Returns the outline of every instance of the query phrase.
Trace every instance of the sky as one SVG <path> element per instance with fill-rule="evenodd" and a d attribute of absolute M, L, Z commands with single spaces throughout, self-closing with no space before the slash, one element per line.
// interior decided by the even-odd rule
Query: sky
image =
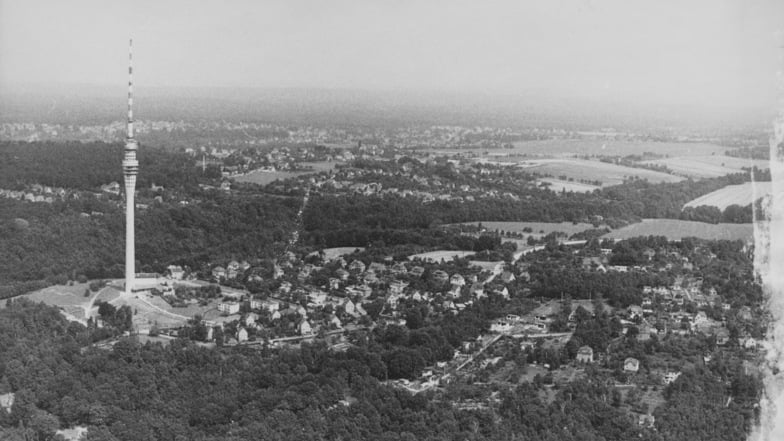
<path fill-rule="evenodd" d="M 784 38 L 784 0 L 668 0 L 646 1 L 614 0 L 385 0 L 231 0 L 138 0 L 122 2 L 99 0 L 0 0 L 0 90 L 13 90 L 21 85 L 124 84 L 128 37 L 134 37 L 135 83 L 140 87 L 230 87 L 461 91 L 506 94 L 537 92 L 658 102 L 712 105 L 772 105 Z"/>

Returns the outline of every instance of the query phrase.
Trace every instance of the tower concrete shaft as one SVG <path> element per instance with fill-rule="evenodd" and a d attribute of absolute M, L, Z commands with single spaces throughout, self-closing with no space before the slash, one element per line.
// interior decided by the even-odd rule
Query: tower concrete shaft
<path fill-rule="evenodd" d="M 134 139 L 132 106 L 133 102 L 132 94 L 133 92 L 132 69 L 132 40 L 129 41 L 129 66 L 127 132 L 124 151 L 124 157 L 122 162 L 124 179 L 126 203 L 126 244 L 125 267 L 125 290 L 126 294 L 130 294 L 133 290 L 135 279 L 135 220 L 135 194 L 136 178 L 138 171 L 138 161 L 136 155 L 138 148 L 138 142 Z"/>

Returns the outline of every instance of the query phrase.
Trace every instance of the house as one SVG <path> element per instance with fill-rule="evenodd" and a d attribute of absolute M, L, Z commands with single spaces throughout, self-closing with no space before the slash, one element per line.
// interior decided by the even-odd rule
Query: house
<path fill-rule="evenodd" d="M 371 285 L 375 284 L 379 282 L 379 280 L 375 272 L 376 271 L 367 271 L 362 279 L 362 281 L 366 284 Z"/>
<path fill-rule="evenodd" d="M 249 301 L 249 305 L 252 310 L 257 310 L 262 308 L 262 301 L 258 299 L 252 297 Z"/>
<path fill-rule="evenodd" d="M 390 271 L 395 275 L 404 275 L 408 272 L 405 266 L 402 262 L 398 262 L 400 263 L 397 263 L 392 266 Z"/>
<path fill-rule="evenodd" d="M 255 327 L 258 319 L 258 315 L 254 313 L 248 313 L 245 317 L 243 321 L 243 322 L 246 327 Z"/>
<path fill-rule="evenodd" d="M 336 278 L 329 278 L 329 282 L 328 282 L 330 291 L 331 290 L 335 290 L 339 289 L 340 285 L 340 279 Z"/>
<path fill-rule="evenodd" d="M 658 330 L 645 321 L 638 327 L 639 331 L 636 337 L 638 341 L 646 341 L 650 340 L 652 334 L 657 334 Z"/>
<path fill-rule="evenodd" d="M 722 328 L 716 332 L 716 344 L 720 346 L 726 345 L 729 341 L 729 337 L 730 337 L 728 329 Z"/>
<path fill-rule="evenodd" d="M 244 342 L 248 340 L 248 334 L 247 330 L 243 327 L 242 328 L 241 326 L 237 332 L 236 340 L 240 343 Z"/>
<path fill-rule="evenodd" d="M 423 267 L 419 266 L 414 266 L 409 272 L 412 276 L 416 277 L 420 277 L 424 274 L 425 270 Z"/>
<path fill-rule="evenodd" d="M 432 273 L 432 274 L 434 281 L 441 284 L 445 283 L 450 280 L 449 276 L 445 271 L 441 270 L 437 270 Z"/>
<path fill-rule="evenodd" d="M 382 273 L 386 272 L 387 269 L 385 265 L 381 263 L 375 262 L 371 262 L 368 268 L 368 271 L 372 271 L 376 273 Z"/>
<path fill-rule="evenodd" d="M 741 339 L 740 343 L 743 348 L 748 349 L 756 349 L 758 345 L 758 341 L 752 337 L 747 337 L 742 339 Z"/>
<path fill-rule="evenodd" d="M 668 385 L 674 382 L 681 374 L 681 372 L 675 372 L 669 371 L 663 375 L 663 381 L 665 385 Z"/>
<path fill-rule="evenodd" d="M 501 319 L 491 323 L 490 332 L 505 333 L 511 331 L 514 325 L 510 321 Z"/>
<path fill-rule="evenodd" d="M 343 307 L 346 314 L 348 314 L 352 315 L 356 313 L 356 307 L 354 303 L 350 299 L 346 299 L 342 304 Z"/>
<path fill-rule="evenodd" d="M 0 407 L 10 414 L 12 409 L 15 398 L 15 393 L 8 393 L 0 395 Z"/>
<path fill-rule="evenodd" d="M 366 270 L 366 266 L 362 261 L 358 260 L 353 260 L 349 265 L 349 271 L 356 273 L 362 273 Z"/>
<path fill-rule="evenodd" d="M 300 335 L 307 335 L 312 334 L 312 328 L 308 321 L 307 320 L 303 320 L 298 324 L 298 328 Z"/>
<path fill-rule="evenodd" d="M 110 182 L 112 183 L 106 184 L 101 186 L 101 191 L 107 193 L 118 195 L 120 194 L 120 186 L 118 182 L 114 181 Z"/>
<path fill-rule="evenodd" d="M 455 287 L 461 287 L 465 285 L 466 284 L 465 280 L 462 275 L 456 273 L 450 277 L 450 284 Z"/>
<path fill-rule="evenodd" d="M 239 313 L 240 309 L 240 304 L 236 302 L 223 302 L 218 305 L 218 310 L 223 313 L 228 314 L 234 314 Z"/>
<path fill-rule="evenodd" d="M 578 349 L 576 360 L 581 363 L 593 363 L 593 349 L 589 346 L 583 346 Z"/>
<path fill-rule="evenodd" d="M 212 271 L 212 276 L 216 281 L 220 281 L 221 279 L 225 279 L 227 274 L 226 269 L 221 266 L 216 266 Z"/>
<path fill-rule="evenodd" d="M 639 368 L 639 360 L 635 358 L 630 357 L 625 359 L 623 366 L 623 370 L 627 372 L 631 372 L 635 373 L 638 372 Z"/>
<path fill-rule="evenodd" d="M 340 268 L 335 271 L 335 274 L 340 280 L 345 281 L 347 280 L 350 274 L 348 271 L 342 268 Z"/>
<path fill-rule="evenodd" d="M 630 305 L 628 309 L 628 316 L 630 320 L 632 320 L 643 317 L 643 309 L 641 306 L 637 305 Z"/>
<path fill-rule="evenodd" d="M 308 301 L 310 305 L 319 306 L 324 306 L 326 302 L 327 298 L 327 294 L 321 291 L 312 291 L 308 293 Z"/>
<path fill-rule="evenodd" d="M 653 428 L 655 423 L 655 417 L 652 415 L 644 414 L 640 414 L 638 417 L 638 425 L 649 428 Z"/>
<path fill-rule="evenodd" d="M 506 284 L 510 283 L 516 280 L 516 279 L 514 275 L 511 271 L 505 271 L 501 274 L 500 278 L 503 283 Z"/>
<path fill-rule="evenodd" d="M 340 320 L 337 316 L 333 315 L 332 315 L 329 321 L 330 326 L 336 329 L 338 329 L 342 328 L 342 324 Z"/>
<path fill-rule="evenodd" d="M 396 280 L 389 285 L 390 293 L 393 295 L 401 295 L 404 291 L 405 289 L 408 285 L 408 283 L 403 281 L 397 280 Z"/>
<path fill-rule="evenodd" d="M 279 289 L 280 292 L 286 294 L 290 292 L 291 291 L 292 285 L 290 282 L 285 281 L 280 284 Z"/>
<path fill-rule="evenodd" d="M 178 265 L 169 265 L 167 268 L 170 278 L 174 279 L 175 280 L 182 280 L 184 277 L 184 271 L 182 267 Z"/>
<path fill-rule="evenodd" d="M 282 267 L 276 264 L 276 265 L 273 266 L 273 279 L 277 279 L 283 276 L 284 274 Z"/>

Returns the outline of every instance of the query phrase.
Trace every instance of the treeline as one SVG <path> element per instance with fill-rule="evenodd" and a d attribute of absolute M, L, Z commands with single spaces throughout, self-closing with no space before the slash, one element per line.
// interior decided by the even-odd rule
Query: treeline
<path fill-rule="evenodd" d="M 19 190 L 33 184 L 81 190 L 97 190 L 101 185 L 113 182 L 123 183 L 122 169 L 123 145 L 119 143 L 94 142 L 90 143 L 68 142 L 35 142 L 31 143 L 3 141 L 0 145 L 0 188 Z M 201 174 L 196 172 L 196 165 L 192 157 L 142 145 L 137 154 L 140 165 L 137 180 L 137 189 L 147 188 L 154 184 L 165 187 L 192 188 L 198 184 Z"/>
<path fill-rule="evenodd" d="M 0 310 L 0 393 L 14 392 L 15 398 L 10 412 L 0 412 L 0 438 L 7 440 L 51 439 L 56 430 L 83 424 L 88 430 L 85 441 L 150 441 L 184 439 L 199 441 L 237 441 L 262 437 L 269 440 L 497 440 L 532 439 L 549 441 L 624 440 L 660 441 L 686 439 L 720 441 L 741 439 L 754 419 L 752 401 L 758 388 L 747 376 L 717 376 L 718 367 L 685 374 L 667 390 L 667 402 L 656 411 L 656 430 L 643 428 L 613 398 L 613 389 L 605 379 L 592 375 L 546 392 L 540 381 L 501 391 L 499 404 L 462 411 L 436 392 L 413 394 L 383 384 L 384 362 L 369 345 L 384 345 L 404 337 L 427 343 L 431 330 L 401 336 L 400 330 L 389 330 L 378 343 L 365 344 L 358 340 L 356 347 L 343 352 L 332 352 L 321 342 L 271 353 L 248 349 L 206 349 L 181 338 L 166 345 L 139 342 L 133 338 L 122 339 L 109 350 L 86 347 L 91 329 L 65 321 L 55 308 L 19 300 Z M 725 407 L 726 393 L 732 394 L 732 403 Z"/>
<path fill-rule="evenodd" d="M 555 195 L 549 191 L 530 189 L 521 200 L 485 198 L 471 202 L 439 201 L 424 204 L 413 198 L 406 198 L 395 195 L 378 196 L 313 194 L 303 216 L 303 226 L 314 243 L 322 240 L 332 246 L 360 246 L 351 238 L 361 231 L 360 239 L 376 234 L 389 237 L 392 233 L 378 233 L 371 230 L 421 230 L 442 224 L 477 221 L 596 222 L 598 218 L 613 224 L 633 222 L 643 218 L 664 218 L 712 221 L 745 222 L 750 218 L 750 208 L 728 207 L 724 213 L 701 207 L 693 210 L 682 211 L 684 203 L 728 185 L 746 182 L 750 177 L 746 174 L 738 174 L 712 179 L 654 184 L 644 181 L 636 180 L 588 194 L 572 193 Z M 764 172 L 757 177 L 764 179 Z"/>

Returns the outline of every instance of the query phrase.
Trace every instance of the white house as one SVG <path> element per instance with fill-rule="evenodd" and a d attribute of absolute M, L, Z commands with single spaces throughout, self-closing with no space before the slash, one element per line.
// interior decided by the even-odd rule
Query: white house
<path fill-rule="evenodd" d="M 240 310 L 240 304 L 236 302 L 223 302 L 218 305 L 218 311 L 228 314 L 237 314 Z"/>
<path fill-rule="evenodd" d="M 302 335 L 307 335 L 312 334 L 312 328 L 308 321 L 307 320 L 303 320 L 299 323 L 298 327 L 299 333 Z"/>
<path fill-rule="evenodd" d="M 636 373 L 639 369 L 639 360 L 635 358 L 630 357 L 625 359 L 624 364 L 624 371 Z"/>
<path fill-rule="evenodd" d="M 576 357 L 577 361 L 583 363 L 593 363 L 593 349 L 589 346 L 581 346 L 578 350 Z"/>
<path fill-rule="evenodd" d="M 237 333 L 237 341 L 241 343 L 247 341 L 248 339 L 248 334 L 247 330 L 243 327 L 240 327 Z"/>

